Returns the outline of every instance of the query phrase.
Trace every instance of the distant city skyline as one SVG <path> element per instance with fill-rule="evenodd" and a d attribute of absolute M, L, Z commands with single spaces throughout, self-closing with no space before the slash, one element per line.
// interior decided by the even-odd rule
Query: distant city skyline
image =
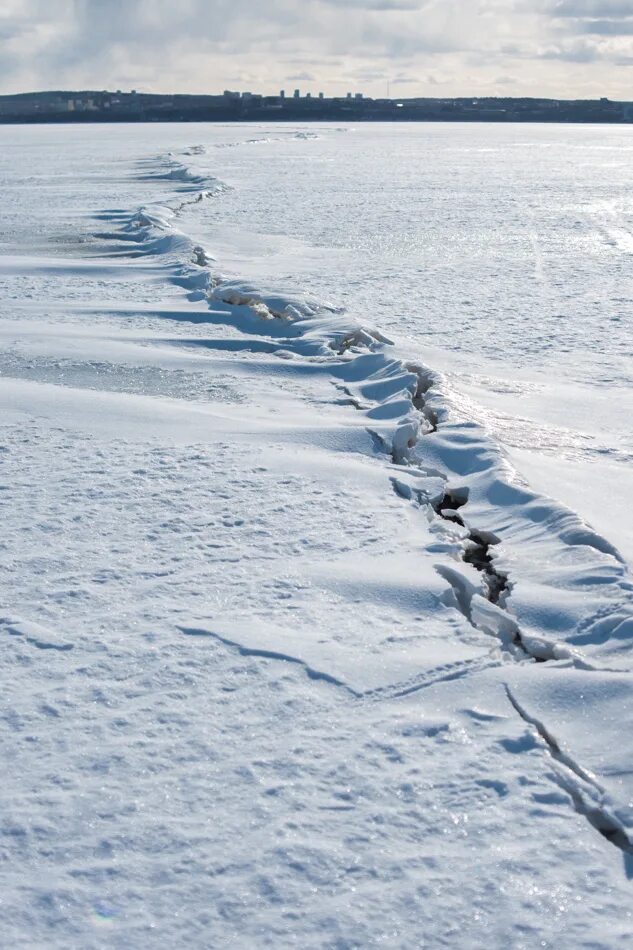
<path fill-rule="evenodd" d="M 266 96 L 254 91 L 224 90 L 221 95 L 157 94 L 140 91 L 48 91 L 0 97 L 0 123 L 135 122 L 327 121 L 378 122 L 422 121 L 439 122 L 512 122 L 629 124 L 633 122 L 633 102 L 619 102 L 604 98 L 597 100 L 566 100 L 531 98 L 468 97 L 435 99 L 421 98 L 376 99 L 348 91 L 345 96 L 333 98 L 307 93 L 302 97 L 298 87 L 288 97 L 282 89 L 278 95 Z"/>
<path fill-rule="evenodd" d="M 290 96 L 298 86 L 303 95 L 343 96 L 349 91 L 376 97 L 532 96 L 536 97 L 633 99 L 633 0 L 263 0 L 256 6 L 248 0 L 94 0 L 3 0 L 0 16 L 0 94 L 51 89 L 137 88 L 147 92 L 214 93 L 233 88 L 275 95 L 284 87 Z"/>

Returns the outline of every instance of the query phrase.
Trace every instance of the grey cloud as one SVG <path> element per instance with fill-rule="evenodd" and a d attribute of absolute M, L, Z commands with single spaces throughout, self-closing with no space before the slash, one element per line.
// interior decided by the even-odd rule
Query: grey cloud
<path fill-rule="evenodd" d="M 338 8 L 351 8 L 372 11 L 379 11 L 383 12 L 392 11 L 406 11 L 419 10 L 424 4 L 424 0 L 320 0 L 320 2 L 331 5 Z"/>
<path fill-rule="evenodd" d="M 622 18 L 633 15 L 633 0 L 559 0 L 551 7 L 551 12 L 555 17 L 590 18 Z"/>
<path fill-rule="evenodd" d="M 583 19 L 573 21 L 573 31 L 582 34 L 608 36 L 629 36 L 633 35 L 633 19 L 603 19 L 601 20 Z"/>

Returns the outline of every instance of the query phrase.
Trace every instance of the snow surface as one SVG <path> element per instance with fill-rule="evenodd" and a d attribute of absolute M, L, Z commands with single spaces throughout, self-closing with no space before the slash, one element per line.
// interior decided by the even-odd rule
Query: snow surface
<path fill-rule="evenodd" d="M 587 405 L 602 406 L 588 422 L 582 416 L 583 396 L 567 378 L 556 411 L 531 369 L 508 395 L 481 355 L 474 378 L 454 354 L 439 353 L 343 308 L 334 296 L 254 279 L 243 249 L 257 245 L 248 204 L 236 215 L 242 175 L 265 155 L 293 166 L 297 190 L 313 149 L 350 138 L 333 129 L 197 128 L 206 144 L 191 146 L 190 127 L 83 128 L 0 129 L 7 233 L 0 258 L 0 462 L 4 759 L 0 927 L 5 945 L 32 947 L 626 947 L 633 940 L 632 583 L 616 514 L 590 524 L 556 497 L 537 447 L 517 442 L 526 418 L 549 425 L 550 450 L 564 456 L 565 432 L 587 429 L 607 442 L 607 466 L 629 474 L 627 448 L 601 432 L 610 407 L 606 390 Z M 209 215 L 223 216 L 244 259 L 245 277 L 226 266 Z M 307 273 L 323 255 L 287 228 Z M 625 433 L 627 414 L 617 396 L 618 433 Z M 219 159 L 236 174 L 215 177 Z M 472 132 L 457 128 L 457 148 Z"/>

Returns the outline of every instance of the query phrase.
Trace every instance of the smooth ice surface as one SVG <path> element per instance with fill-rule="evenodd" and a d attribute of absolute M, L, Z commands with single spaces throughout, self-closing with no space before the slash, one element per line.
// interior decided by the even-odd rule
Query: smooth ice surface
<path fill-rule="evenodd" d="M 338 128 L 180 126 L 0 128 L 4 231 L 0 248 L 0 503 L 2 507 L 0 629 L 4 738 L 0 831 L 3 853 L 0 929 L 8 946 L 53 947 L 625 947 L 633 940 L 631 732 L 630 417 L 629 130 L 437 126 Z"/>

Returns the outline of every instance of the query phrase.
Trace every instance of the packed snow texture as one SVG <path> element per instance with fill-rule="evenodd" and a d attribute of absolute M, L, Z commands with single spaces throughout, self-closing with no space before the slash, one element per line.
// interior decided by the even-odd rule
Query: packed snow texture
<path fill-rule="evenodd" d="M 388 132 L 286 129 L 204 128 L 192 147 L 190 128 L 71 128 L 2 130 L 7 232 L 0 258 L 0 493 L 3 515 L 0 633 L 3 649 L 2 932 L 7 945 L 30 947 L 307 947 L 626 947 L 632 940 L 633 817 L 632 583 L 621 535 L 593 525 L 549 489 L 541 454 L 516 447 L 495 421 L 501 390 L 489 398 L 484 377 L 468 378 L 457 354 L 425 351 L 424 339 L 349 306 L 350 289 L 259 279 L 251 189 L 243 193 L 244 173 L 263 161 L 294 170 L 283 186 L 302 195 L 306 167 L 314 202 L 328 197 L 328 173 L 315 174 L 315 161 L 361 134 L 378 148 Z M 230 227 L 243 258 L 243 276 L 224 257 L 218 232 Z M 304 276 L 325 255 L 304 236 L 289 261 L 304 259 Z M 611 444 L 606 465 L 627 472 L 626 449 Z M 507 429 L 516 435 L 523 424 L 510 392 Z M 455 128 L 455 149 L 485 132 Z M 304 198 L 276 209 L 296 216 Z M 272 199 L 262 188 L 261 216 Z"/>

